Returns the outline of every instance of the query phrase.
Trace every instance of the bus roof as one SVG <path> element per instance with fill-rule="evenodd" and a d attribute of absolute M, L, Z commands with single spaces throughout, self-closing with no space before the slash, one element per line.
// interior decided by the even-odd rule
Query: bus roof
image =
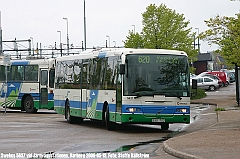
<path fill-rule="evenodd" d="M 36 64 L 36 65 L 39 64 L 37 65 L 43 64 L 47 64 L 50 62 L 48 61 L 53 61 L 54 59 L 55 58 L 51 58 L 47 59 L 14 59 L 10 60 L 11 65 L 21 65 Z M 3 65 L 3 60 L 0 60 L 0 65 Z"/>
<path fill-rule="evenodd" d="M 104 48 L 97 50 L 85 51 L 79 54 L 71 55 L 67 55 L 60 57 L 56 57 L 56 61 L 64 61 L 69 60 L 84 59 L 100 57 L 119 56 L 123 54 L 123 55 L 132 54 L 147 54 L 145 53 L 154 54 L 163 54 L 176 55 L 187 56 L 187 54 L 183 51 L 174 50 L 158 49 L 142 49 L 124 48 Z"/>

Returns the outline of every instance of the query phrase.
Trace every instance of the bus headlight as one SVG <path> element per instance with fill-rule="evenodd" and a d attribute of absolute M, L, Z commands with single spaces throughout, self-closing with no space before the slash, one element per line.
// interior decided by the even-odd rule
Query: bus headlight
<path fill-rule="evenodd" d="M 128 107 L 130 108 L 126 108 L 126 110 L 133 113 L 134 112 L 140 112 L 142 110 L 140 108 L 132 107 Z"/>
<path fill-rule="evenodd" d="M 179 108 L 175 110 L 177 111 L 175 112 L 186 113 L 187 111 L 187 109 L 185 108 Z"/>
<path fill-rule="evenodd" d="M 128 108 L 126 109 L 130 112 L 136 112 L 136 108 Z"/>

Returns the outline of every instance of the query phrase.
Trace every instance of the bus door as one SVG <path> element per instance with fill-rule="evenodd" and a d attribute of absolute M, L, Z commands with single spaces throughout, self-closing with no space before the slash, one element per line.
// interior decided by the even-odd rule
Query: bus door
<path fill-rule="evenodd" d="M 86 108 L 87 113 L 86 111 L 87 115 L 86 113 L 87 118 L 94 118 L 95 116 L 96 109 L 97 105 L 98 97 L 98 90 L 88 90 L 87 88 L 87 110 Z"/>
<path fill-rule="evenodd" d="M 86 109 L 83 109 L 86 111 L 83 113 L 86 113 L 86 117 L 90 117 L 89 116 L 88 112 L 90 111 L 90 105 L 88 104 L 90 104 L 89 100 L 91 100 L 90 97 L 90 90 L 88 89 L 86 89 Z"/>
<path fill-rule="evenodd" d="M 48 104 L 48 69 L 41 69 L 40 76 L 40 103 L 41 107 L 43 106 L 47 106 Z"/>
<path fill-rule="evenodd" d="M 87 115 L 87 103 L 88 99 L 87 101 L 88 97 L 87 94 L 88 90 L 86 89 L 81 89 L 81 104 L 80 102 L 81 115 L 80 113 L 81 117 L 86 117 Z"/>
<path fill-rule="evenodd" d="M 122 112 L 122 75 L 118 74 L 116 92 L 116 110 L 117 114 L 121 114 L 117 117 L 117 122 L 120 122 L 121 124 L 122 118 L 122 114 L 121 116 Z"/>

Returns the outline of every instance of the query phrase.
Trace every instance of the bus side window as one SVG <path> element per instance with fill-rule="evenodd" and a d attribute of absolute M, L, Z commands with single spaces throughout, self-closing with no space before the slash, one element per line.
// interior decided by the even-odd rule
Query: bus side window
<path fill-rule="evenodd" d="M 47 85 L 48 83 L 48 71 L 46 70 L 42 70 L 41 73 L 41 82 L 40 80 L 41 84 L 42 85 Z"/>
<path fill-rule="evenodd" d="M 15 76 L 15 80 L 22 80 L 22 77 L 20 73 L 18 72 L 16 72 L 14 78 Z"/>
<path fill-rule="evenodd" d="M 36 65 L 29 65 L 25 66 L 25 81 L 38 81 L 38 66 Z"/>
<path fill-rule="evenodd" d="M 6 79 L 5 66 L 2 66 L 1 64 L 0 69 L 0 81 L 5 81 Z"/>
<path fill-rule="evenodd" d="M 49 72 L 49 86 L 50 88 L 54 88 L 55 74 L 55 70 L 53 69 L 52 68 Z"/>
<path fill-rule="evenodd" d="M 11 76 L 12 74 L 12 79 L 15 81 L 22 81 L 23 79 L 23 71 L 21 72 L 19 71 L 23 70 L 22 67 L 24 66 L 12 66 L 12 71 Z"/>

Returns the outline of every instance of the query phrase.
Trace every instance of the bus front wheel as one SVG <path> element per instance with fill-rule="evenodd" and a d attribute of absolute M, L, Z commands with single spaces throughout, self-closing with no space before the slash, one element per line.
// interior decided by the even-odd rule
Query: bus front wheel
<path fill-rule="evenodd" d="M 38 110 L 34 107 L 34 103 L 33 100 L 31 96 L 27 96 L 24 100 L 24 108 L 27 113 L 36 113 L 37 111 Z"/>
<path fill-rule="evenodd" d="M 107 130 L 115 130 L 115 123 L 111 122 L 110 119 L 109 106 L 107 106 L 107 108 L 105 112 L 105 122 Z"/>
<path fill-rule="evenodd" d="M 68 123 L 73 124 L 74 123 L 74 119 L 73 118 L 70 114 L 70 106 L 69 101 L 66 102 L 65 111 L 65 119 L 66 119 Z"/>

